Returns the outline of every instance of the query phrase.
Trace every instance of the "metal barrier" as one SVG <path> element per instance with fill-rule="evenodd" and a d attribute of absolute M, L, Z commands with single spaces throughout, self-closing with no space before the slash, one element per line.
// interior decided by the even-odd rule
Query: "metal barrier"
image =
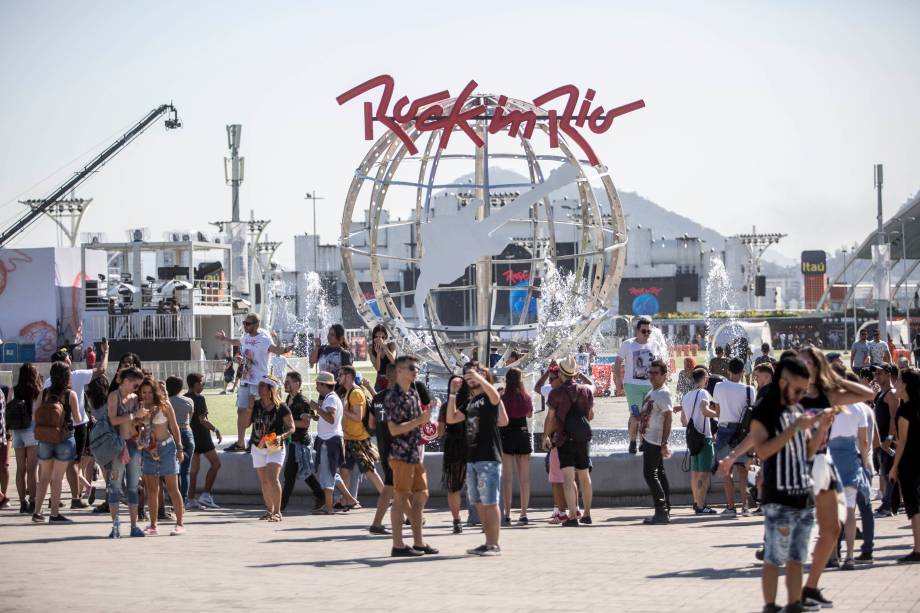
<path fill-rule="evenodd" d="M 87 312 L 86 323 L 88 330 L 84 330 L 84 335 L 88 338 L 106 338 L 116 340 L 163 340 L 186 339 L 194 338 L 193 331 L 193 314 L 189 311 L 184 311 L 177 314 L 162 314 L 139 312 L 124 314 L 97 313 Z"/>
<path fill-rule="evenodd" d="M 221 389 L 226 386 L 223 377 L 226 361 L 222 359 L 218 360 L 180 361 L 143 361 L 142 369 L 149 372 L 156 378 L 162 380 L 169 376 L 179 376 L 185 383 L 188 373 L 198 373 L 203 374 L 205 389 Z M 312 380 L 308 358 L 276 358 L 272 355 L 271 366 L 276 375 L 283 376 L 283 372 L 296 370 L 303 376 L 305 384 Z M 0 368 L 0 384 L 13 385 L 18 379 L 18 374 L 21 363 L 4 363 Z M 42 378 L 48 377 L 51 362 L 34 363 Z M 110 380 L 114 375 L 117 364 L 114 359 L 109 362 L 107 374 Z M 73 368 L 80 368 L 79 363 L 75 363 Z"/>

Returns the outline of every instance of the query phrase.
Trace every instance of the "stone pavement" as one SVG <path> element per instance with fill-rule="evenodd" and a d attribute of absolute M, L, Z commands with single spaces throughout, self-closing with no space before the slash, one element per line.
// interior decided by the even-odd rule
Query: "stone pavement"
<path fill-rule="evenodd" d="M 107 541 L 109 522 L 86 511 L 70 512 L 74 525 L 32 525 L 27 516 L 0 511 L 0 554 L 4 563 L 0 588 L 0 611 L 89 610 L 146 610 L 165 611 L 240 610 L 431 611 L 485 610 L 506 613 L 543 611 L 712 612 L 760 611 L 759 565 L 753 557 L 761 536 L 761 519 L 697 518 L 686 508 L 675 509 L 674 525 L 642 527 L 645 508 L 596 509 L 594 526 L 575 529 L 547 525 L 547 510 L 532 511 L 533 525 L 502 530 L 502 558 L 477 558 L 463 553 L 483 540 L 478 530 L 468 529 L 461 535 L 449 534 L 449 514 L 442 510 L 426 512 L 428 543 L 441 549 L 441 555 L 409 560 L 389 558 L 390 539 L 365 532 L 373 511 L 364 509 L 330 517 L 293 513 L 277 524 L 257 521 L 260 511 L 254 501 L 246 507 L 188 513 L 188 534 Z M 894 559 L 910 550 L 910 532 L 903 517 L 879 520 L 875 565 L 852 572 L 828 570 L 820 583 L 827 596 L 835 600 L 834 611 L 920 611 L 920 566 L 895 566 Z"/>

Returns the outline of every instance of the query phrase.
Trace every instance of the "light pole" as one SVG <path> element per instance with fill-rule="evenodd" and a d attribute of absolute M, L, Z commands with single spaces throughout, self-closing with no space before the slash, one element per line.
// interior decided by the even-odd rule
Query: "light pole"
<path fill-rule="evenodd" d="M 874 186 L 877 192 L 877 238 L 878 252 L 876 264 L 876 283 L 878 295 L 877 299 L 878 317 L 878 328 L 881 341 L 888 342 L 888 310 L 890 299 L 890 287 L 888 277 L 888 260 L 886 246 L 886 238 L 884 230 L 882 204 L 883 164 L 874 164 Z"/>
<path fill-rule="evenodd" d="M 308 192 L 305 196 L 304 200 L 312 200 L 313 208 L 313 227 L 314 249 L 314 271 L 317 272 L 318 262 L 318 241 L 316 215 L 316 201 L 319 200 L 326 199 L 323 197 L 317 197 L 315 190 L 312 192 Z"/>
<path fill-rule="evenodd" d="M 848 327 L 846 323 L 847 311 L 847 305 L 845 301 L 843 315 L 844 331 L 844 349 L 849 349 L 848 336 Z M 845 245 L 841 250 L 843 255 L 844 277 L 845 289 L 847 286 L 847 263 L 846 259 L 847 249 Z M 845 297 L 848 292 L 847 289 L 845 292 Z"/>

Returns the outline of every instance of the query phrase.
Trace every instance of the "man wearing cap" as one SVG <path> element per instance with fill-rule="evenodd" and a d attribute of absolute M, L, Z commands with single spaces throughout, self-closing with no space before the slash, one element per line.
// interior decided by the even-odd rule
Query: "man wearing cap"
<path fill-rule="evenodd" d="M 651 388 L 647 372 L 651 362 L 662 357 L 660 349 L 651 340 L 651 320 L 647 317 L 642 316 L 635 319 L 636 337 L 624 341 L 620 347 L 613 370 L 616 396 L 625 396 L 630 413 L 628 424 L 629 436 L 629 454 L 637 454 L 638 415 L 646 394 Z"/>
<path fill-rule="evenodd" d="M 255 313 L 250 313 L 244 318 L 243 325 L 244 333 L 239 339 L 231 339 L 222 329 L 215 335 L 216 339 L 241 348 L 237 359 L 241 360 L 242 370 L 237 396 L 237 441 L 223 451 L 236 452 L 248 451 L 245 441 L 245 432 L 247 427 L 246 414 L 251 400 L 258 400 L 257 385 L 269 371 L 269 353 L 282 355 L 292 350 L 294 345 L 285 346 L 273 344 L 271 335 L 265 330 L 259 327 L 260 319 Z"/>
<path fill-rule="evenodd" d="M 589 448 L 591 435 L 590 421 L 593 417 L 593 395 L 589 386 L 577 384 L 575 379 L 578 374 L 577 362 L 573 356 L 568 356 L 559 363 L 559 373 L 560 385 L 551 391 L 547 403 L 548 407 L 547 424 L 543 442 L 545 450 L 554 445 L 558 448 L 558 457 L 564 480 L 563 487 L 569 517 L 562 525 L 566 527 L 578 527 L 577 494 L 575 480 L 577 475 L 584 505 L 581 523 L 592 524 L 591 507 L 593 492 L 590 474 Z"/>
<path fill-rule="evenodd" d="M 89 444 L 89 420 L 84 403 L 84 390 L 87 384 L 93 379 L 104 374 L 108 364 L 108 341 L 103 341 L 100 346 L 102 354 L 97 366 L 91 369 L 76 369 L 71 372 L 70 387 L 77 395 L 80 421 L 74 423 L 74 435 L 76 443 L 76 453 L 75 460 L 68 465 L 66 476 L 72 497 L 71 502 L 71 509 L 85 508 L 89 505 L 81 500 L 84 490 L 89 491 L 90 486 L 84 487 L 84 480 L 91 482 L 93 461 L 92 456 L 88 454 Z M 68 367 L 72 367 L 72 358 L 70 353 L 66 348 L 62 347 L 51 356 L 51 362 L 64 362 Z M 50 388 L 51 383 L 50 376 L 44 380 L 44 389 Z M 78 471 L 84 474 L 84 479 L 78 479 Z M 93 498 L 94 494 L 89 495 Z"/>

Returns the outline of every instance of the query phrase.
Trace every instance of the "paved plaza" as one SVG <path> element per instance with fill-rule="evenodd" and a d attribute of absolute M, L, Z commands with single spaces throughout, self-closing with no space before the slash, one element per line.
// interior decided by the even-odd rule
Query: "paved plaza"
<path fill-rule="evenodd" d="M 4 563 L 0 592 L 3 611 L 148 609 L 164 611 L 247 610 L 436 611 L 480 610 L 506 613 L 548 611 L 692 611 L 721 612 L 760 611 L 760 566 L 753 556 L 761 535 L 761 519 L 695 518 L 687 508 L 676 509 L 672 526 L 640 526 L 648 508 L 601 508 L 594 511 L 595 526 L 572 529 L 547 525 L 547 509 L 532 511 L 533 525 L 501 530 L 502 558 L 477 558 L 464 551 L 483 542 L 478 529 L 467 528 L 463 535 L 450 535 L 449 514 L 441 508 L 426 513 L 426 540 L 442 554 L 415 559 L 389 558 L 390 539 L 367 534 L 372 510 L 364 509 L 330 517 L 291 513 L 280 525 L 257 521 L 261 511 L 254 500 L 244 506 L 188 514 L 186 536 L 106 540 L 110 522 L 87 511 L 71 512 L 73 526 L 32 525 L 28 517 L 7 511 L 0 514 L 0 548 Z M 895 565 L 896 558 L 910 550 L 910 532 L 903 518 L 879 520 L 875 565 L 850 572 L 828 569 L 820 583 L 826 595 L 836 601 L 834 611 L 920 611 L 920 566 Z"/>

